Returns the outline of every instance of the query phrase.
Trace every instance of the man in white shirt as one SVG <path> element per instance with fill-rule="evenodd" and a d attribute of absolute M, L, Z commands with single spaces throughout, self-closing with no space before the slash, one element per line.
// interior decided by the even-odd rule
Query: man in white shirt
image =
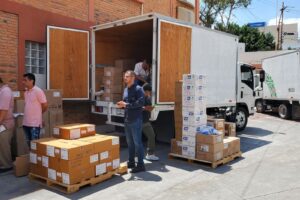
<path fill-rule="evenodd" d="M 134 71 L 136 75 L 137 84 L 142 86 L 143 85 L 146 83 L 149 83 L 150 79 L 150 68 L 149 64 L 148 64 L 146 59 L 143 60 L 143 61 L 136 64 L 135 67 Z"/>

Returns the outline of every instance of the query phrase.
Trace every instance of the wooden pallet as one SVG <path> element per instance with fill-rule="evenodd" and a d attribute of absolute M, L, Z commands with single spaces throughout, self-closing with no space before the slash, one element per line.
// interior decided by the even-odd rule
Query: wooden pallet
<path fill-rule="evenodd" d="M 223 158 L 223 159 L 213 162 L 191 158 L 184 156 L 172 153 L 169 153 L 169 157 L 170 159 L 179 158 L 186 160 L 190 163 L 199 163 L 208 165 L 214 168 L 218 167 L 219 165 L 223 165 L 228 163 L 237 158 L 242 156 L 242 152 L 238 152 L 238 153 L 233 154 L 229 156 Z"/>
<path fill-rule="evenodd" d="M 32 180 L 36 181 L 42 185 L 46 186 L 50 188 L 64 193 L 69 194 L 79 191 L 79 189 L 85 186 L 90 185 L 94 185 L 109 179 L 114 175 L 118 174 L 121 175 L 126 174 L 128 169 L 126 163 L 122 163 L 118 169 L 114 170 L 98 176 L 88 179 L 76 184 L 70 185 L 64 184 L 60 182 L 55 181 L 51 179 L 44 177 L 31 173 L 30 172 L 28 176 L 30 180 Z"/>

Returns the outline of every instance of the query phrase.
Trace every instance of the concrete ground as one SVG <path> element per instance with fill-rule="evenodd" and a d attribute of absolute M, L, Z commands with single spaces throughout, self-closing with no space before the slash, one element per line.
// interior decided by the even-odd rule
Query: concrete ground
<path fill-rule="evenodd" d="M 109 180 L 94 186 L 89 186 L 82 189 L 78 192 L 71 195 L 67 195 L 47 189 L 34 182 L 29 181 L 27 177 L 17 178 L 10 172 L 0 175 L 0 199 L 19 199 L 26 200 L 45 199 L 49 200 L 68 199 L 150 199 L 157 200 L 174 199 L 200 199 L 211 200 L 215 199 L 234 200 L 272 200 L 286 199 L 293 200 L 300 200 L 300 123 L 295 121 L 282 120 L 275 116 L 259 114 L 257 114 L 249 120 L 248 128 L 240 134 L 243 157 L 223 166 L 214 169 L 198 164 L 191 164 L 181 160 L 172 160 L 168 159 L 169 145 L 158 145 L 157 152 L 161 159 L 159 162 L 146 162 L 147 172 L 140 173 L 135 175 L 129 174 L 122 176 L 116 176 Z M 127 154 L 126 149 L 122 148 L 122 159 L 125 160 Z"/>

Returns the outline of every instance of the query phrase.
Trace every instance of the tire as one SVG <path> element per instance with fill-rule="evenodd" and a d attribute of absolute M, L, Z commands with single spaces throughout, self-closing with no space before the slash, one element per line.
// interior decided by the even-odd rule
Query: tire
<path fill-rule="evenodd" d="M 256 101 L 256 105 L 255 103 L 256 108 L 256 112 L 259 113 L 264 113 L 265 109 L 264 108 L 263 102 L 260 100 Z"/>
<path fill-rule="evenodd" d="M 289 105 L 285 104 L 280 104 L 280 106 L 278 108 L 278 114 L 280 118 L 285 119 L 290 119 L 291 114 L 291 110 Z"/>
<path fill-rule="evenodd" d="M 237 107 L 236 114 L 236 129 L 237 131 L 241 131 L 245 129 L 248 121 L 248 113 L 246 109 L 242 107 Z"/>

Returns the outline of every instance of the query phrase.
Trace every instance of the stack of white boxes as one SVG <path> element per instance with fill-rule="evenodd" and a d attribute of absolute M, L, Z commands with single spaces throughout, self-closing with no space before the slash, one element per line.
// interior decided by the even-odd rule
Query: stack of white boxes
<path fill-rule="evenodd" d="M 182 96 L 182 111 L 183 119 L 182 142 L 182 155 L 191 158 L 195 158 L 196 154 L 196 135 L 199 131 L 200 127 L 207 124 L 206 106 L 205 89 L 205 76 L 202 75 L 188 74 L 183 75 Z"/>

